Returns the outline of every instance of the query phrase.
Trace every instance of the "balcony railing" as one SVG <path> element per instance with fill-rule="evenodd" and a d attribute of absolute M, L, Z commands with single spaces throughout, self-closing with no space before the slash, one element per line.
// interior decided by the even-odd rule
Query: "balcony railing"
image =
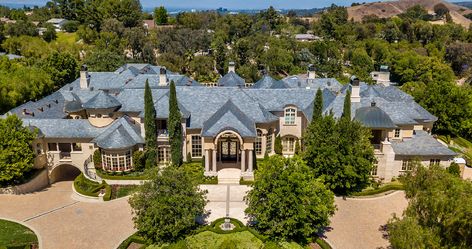
<path fill-rule="evenodd" d="M 167 129 L 159 129 L 158 132 L 158 137 L 168 137 L 169 135 L 169 133 Z"/>

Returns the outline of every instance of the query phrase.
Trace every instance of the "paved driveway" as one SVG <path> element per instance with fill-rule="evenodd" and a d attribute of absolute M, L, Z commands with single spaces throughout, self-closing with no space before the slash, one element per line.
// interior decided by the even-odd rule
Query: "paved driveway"
<path fill-rule="evenodd" d="M 72 181 L 56 183 L 43 191 L 25 195 L 0 195 L 0 217 L 21 221 L 38 232 L 42 242 L 42 248 L 48 249 L 65 248 L 71 249 L 82 248 L 114 249 L 123 240 L 134 232 L 130 207 L 126 198 L 100 203 L 75 200 L 72 196 Z M 328 239 L 336 249 L 354 249 L 375 248 L 388 245 L 388 241 L 382 238 L 382 234 L 379 230 L 380 226 L 386 223 L 393 213 L 401 214 L 407 203 L 402 191 L 387 196 L 370 199 L 352 199 L 344 200 L 336 198 L 337 211 L 332 220 L 332 230 L 326 234 Z M 229 216 L 244 221 L 246 220 L 244 213 L 246 206 L 243 200 L 248 187 L 236 185 L 229 186 L 223 185 L 202 185 L 201 188 L 208 190 L 208 200 L 207 209 L 211 212 L 208 220 L 212 221 L 226 215 L 228 206 Z"/>
<path fill-rule="evenodd" d="M 25 195 L 0 195 L 0 217 L 21 221 L 32 228 L 39 233 L 42 241 L 42 248 L 48 249 L 65 248 L 101 248 L 99 249 L 115 248 L 123 240 L 134 232 L 133 224 L 131 218 L 131 210 L 127 202 L 127 198 L 101 203 L 94 203 L 77 201 L 71 198 L 72 192 L 72 181 L 57 182 L 50 187 L 42 191 Z"/>
<path fill-rule="evenodd" d="M 386 247 L 389 245 L 388 240 L 384 239 L 380 230 L 381 225 L 385 225 L 394 212 L 399 217 L 408 204 L 403 191 L 399 191 L 385 196 L 366 199 L 350 199 L 344 200 L 341 198 L 336 198 L 335 201 L 338 209 L 331 220 L 331 226 L 332 230 L 326 234 L 329 241 L 336 249 L 373 249 L 381 247 Z"/>

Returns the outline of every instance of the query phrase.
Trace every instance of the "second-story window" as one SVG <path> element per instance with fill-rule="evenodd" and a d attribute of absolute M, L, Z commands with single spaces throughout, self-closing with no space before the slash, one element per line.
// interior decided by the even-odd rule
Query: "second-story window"
<path fill-rule="evenodd" d="M 400 131 L 402 130 L 398 129 L 395 129 L 394 133 L 394 137 L 397 138 L 401 137 L 400 136 Z"/>
<path fill-rule="evenodd" d="M 288 125 L 294 125 L 295 123 L 296 113 L 296 109 L 292 108 L 288 108 L 286 109 L 285 110 L 284 116 L 285 120 L 285 124 Z"/>

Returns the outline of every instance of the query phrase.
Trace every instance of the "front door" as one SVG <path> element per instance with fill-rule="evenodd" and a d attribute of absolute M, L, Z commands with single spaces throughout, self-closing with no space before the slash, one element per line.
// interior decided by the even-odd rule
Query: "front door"
<path fill-rule="evenodd" d="M 229 140 L 227 141 L 221 141 L 220 147 L 221 155 L 221 160 L 224 162 L 232 161 L 236 161 L 237 160 L 238 142 Z"/>

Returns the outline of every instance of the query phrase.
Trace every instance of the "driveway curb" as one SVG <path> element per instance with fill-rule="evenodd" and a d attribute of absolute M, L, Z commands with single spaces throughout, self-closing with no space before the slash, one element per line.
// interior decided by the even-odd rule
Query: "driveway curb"
<path fill-rule="evenodd" d="M 0 215 L 0 219 L 1 219 L 17 223 L 22 225 L 28 228 L 34 232 L 38 239 L 38 248 L 41 249 L 43 248 L 42 243 L 42 238 L 39 232 L 34 228 L 28 224 L 25 223 L 25 222 L 9 218 L 1 217 Z"/>

